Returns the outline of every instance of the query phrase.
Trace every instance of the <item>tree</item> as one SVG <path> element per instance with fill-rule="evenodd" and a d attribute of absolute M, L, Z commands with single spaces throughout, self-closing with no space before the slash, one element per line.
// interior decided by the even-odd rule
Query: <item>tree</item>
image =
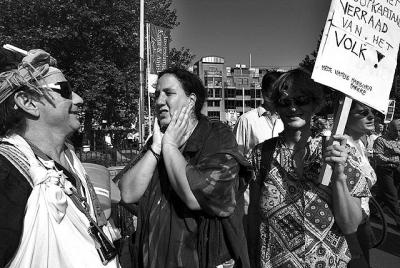
<path fill-rule="evenodd" d="M 304 59 L 299 64 L 299 66 L 304 68 L 312 72 L 314 67 L 316 58 L 318 54 L 318 50 L 321 42 L 322 36 L 322 32 L 321 32 L 318 39 L 316 48 L 308 55 L 306 55 Z"/>
<path fill-rule="evenodd" d="M 83 109 L 85 113 L 85 131 L 90 133 L 93 123 L 101 123 L 101 120 L 107 120 L 109 124 L 119 125 L 134 121 L 137 112 L 139 79 L 139 1 L 119 0 L 93 0 L 89 1 L 77 0 L 2 0 L 0 4 L 0 40 L 5 43 L 9 43 L 27 50 L 34 48 L 42 48 L 54 56 L 58 61 L 58 67 L 62 69 L 72 83 L 76 92 L 82 96 L 85 101 Z M 178 25 L 176 11 L 171 9 L 172 0 L 145 0 L 145 17 L 150 23 L 171 29 Z M 174 55 L 174 61 L 184 65 L 191 53 L 187 50 L 182 49 Z M 121 119 L 123 113 L 128 116 Z M 183 58 L 179 60 L 179 52 Z"/>
<path fill-rule="evenodd" d="M 182 46 L 179 50 L 175 48 L 172 48 L 169 53 L 169 66 L 173 67 L 171 66 L 187 69 L 192 61 L 193 61 L 195 57 L 196 56 L 191 53 L 189 49 L 186 49 Z"/>

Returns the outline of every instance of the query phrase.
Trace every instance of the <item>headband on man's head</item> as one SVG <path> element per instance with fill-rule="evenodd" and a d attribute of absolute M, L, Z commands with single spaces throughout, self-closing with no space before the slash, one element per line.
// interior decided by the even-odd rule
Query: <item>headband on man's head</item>
<path fill-rule="evenodd" d="M 17 90 L 23 86 L 25 86 L 43 96 L 43 87 L 45 87 L 49 84 L 53 84 L 67 81 L 61 71 L 53 66 L 56 64 L 56 60 L 49 55 L 51 54 L 39 49 L 29 51 L 27 56 L 24 57 L 19 65 L 17 70 L 8 71 L 0 74 L 0 104 L 4 101 Z"/>

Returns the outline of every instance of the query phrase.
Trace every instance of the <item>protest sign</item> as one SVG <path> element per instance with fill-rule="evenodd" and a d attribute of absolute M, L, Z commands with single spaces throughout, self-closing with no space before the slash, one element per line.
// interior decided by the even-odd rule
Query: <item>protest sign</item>
<path fill-rule="evenodd" d="M 333 0 L 330 9 L 317 57 L 312 77 L 316 81 L 340 91 L 354 99 L 363 103 L 383 113 L 387 112 L 387 105 L 397 61 L 397 55 L 400 39 L 400 0 Z"/>

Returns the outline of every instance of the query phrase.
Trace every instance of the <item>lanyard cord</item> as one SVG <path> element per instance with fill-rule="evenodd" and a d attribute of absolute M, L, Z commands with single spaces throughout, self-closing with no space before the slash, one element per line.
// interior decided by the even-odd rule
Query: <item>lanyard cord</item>
<path fill-rule="evenodd" d="M 36 157 L 39 157 L 47 161 L 52 160 L 54 161 L 56 168 L 62 170 L 65 176 L 66 176 L 71 180 L 75 180 L 76 184 L 76 189 L 72 189 L 72 195 L 69 196 L 79 210 L 86 216 L 90 223 L 102 226 L 106 224 L 106 219 L 103 211 L 92 184 L 89 179 L 87 175 L 85 177 L 87 185 L 94 208 L 94 212 L 97 220 L 97 224 L 93 219 L 90 214 L 89 204 L 87 203 L 87 199 L 84 195 L 84 190 L 80 178 L 76 175 L 69 171 L 61 165 L 52 159 L 42 151 L 35 145 L 29 141 L 30 140 L 25 139 L 30 146 Z"/>

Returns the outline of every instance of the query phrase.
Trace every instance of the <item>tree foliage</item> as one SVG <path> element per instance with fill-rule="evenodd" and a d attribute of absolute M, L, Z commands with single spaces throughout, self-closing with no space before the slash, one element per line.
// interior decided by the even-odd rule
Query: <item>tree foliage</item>
<path fill-rule="evenodd" d="M 132 122 L 137 113 L 139 78 L 139 9 L 140 1 L 118 0 L 28 0 L 2 0 L 0 4 L 0 38 L 3 44 L 8 43 L 27 50 L 35 48 L 42 48 L 54 56 L 58 61 L 58 67 L 63 70 L 73 85 L 76 92 L 82 96 L 85 101 L 84 107 L 85 115 L 85 130 L 90 131 L 92 122 L 100 122 L 105 119 L 110 123 L 122 124 L 121 111 L 127 115 L 126 121 Z M 145 20 L 156 25 L 171 29 L 178 25 L 176 11 L 171 8 L 172 0 L 145 0 Z M 183 48 L 179 51 L 172 49 L 173 61 L 182 65 L 188 64 L 188 60 L 192 59 L 189 50 Z"/>
<path fill-rule="evenodd" d="M 192 54 L 189 49 L 182 47 L 179 50 L 175 48 L 172 48 L 169 53 L 169 64 L 172 68 L 172 66 L 187 69 L 196 56 Z"/>

